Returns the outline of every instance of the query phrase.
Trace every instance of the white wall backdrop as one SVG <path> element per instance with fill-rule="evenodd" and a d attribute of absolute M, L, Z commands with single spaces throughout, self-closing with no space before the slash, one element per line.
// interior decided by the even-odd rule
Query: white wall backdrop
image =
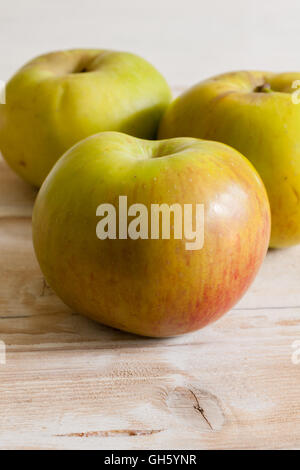
<path fill-rule="evenodd" d="M 111 48 L 136 52 L 151 61 L 166 77 L 172 85 L 190 85 L 210 75 L 234 69 L 300 70 L 300 0 L 287 0 L 283 2 L 266 0 L 121 0 L 0 0 L 0 79 L 7 80 L 15 70 L 25 62 L 38 54 L 51 50 L 76 47 L 90 47 Z"/>

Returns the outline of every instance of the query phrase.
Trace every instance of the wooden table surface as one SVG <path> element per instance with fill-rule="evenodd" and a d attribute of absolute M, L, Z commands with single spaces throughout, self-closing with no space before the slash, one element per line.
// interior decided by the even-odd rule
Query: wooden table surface
<path fill-rule="evenodd" d="M 6 364 L 0 364 L 0 448 L 5 449 L 177 449 L 300 448 L 300 364 L 292 360 L 293 343 L 300 340 L 300 246 L 288 250 L 270 251 L 256 280 L 241 302 L 218 322 L 196 333 L 165 340 L 141 338 L 98 325 L 67 308 L 46 285 L 34 255 L 31 237 L 31 213 L 36 192 L 16 177 L 1 158 L 0 164 L 0 340 L 7 344 Z"/>

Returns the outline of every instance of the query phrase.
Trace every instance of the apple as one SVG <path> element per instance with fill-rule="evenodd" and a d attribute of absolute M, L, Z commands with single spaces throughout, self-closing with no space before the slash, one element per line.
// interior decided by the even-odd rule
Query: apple
<path fill-rule="evenodd" d="M 266 187 L 270 202 L 272 218 L 272 225 L 270 245 L 274 247 L 284 247 L 300 243 L 300 106 L 296 104 L 291 93 L 295 91 L 292 86 L 295 81 L 300 78 L 300 73 L 275 74 L 266 72 L 246 72 L 242 71 L 224 74 L 204 81 L 189 89 L 171 104 L 163 117 L 159 131 L 159 138 L 167 138 L 179 136 L 188 136 L 219 141 L 234 147 L 249 159 L 259 173 Z"/>
<path fill-rule="evenodd" d="M 0 105 L 0 150 L 11 167 L 22 177 L 30 183 L 39 187 L 58 158 L 75 143 L 93 134 L 103 131 L 119 131 L 147 139 L 155 138 L 161 116 L 171 99 L 170 90 L 165 80 L 153 66 L 143 59 L 133 54 L 106 50 L 69 50 L 47 54 L 33 60 L 23 67 L 8 83 L 6 89 L 6 105 Z"/>
<path fill-rule="evenodd" d="M 147 141 L 120 133 L 104 132 L 90 137 L 75 145 L 56 163 L 40 189 L 33 212 L 33 240 L 36 254 L 42 271 L 48 283 L 61 299 L 74 310 L 106 325 L 137 334 L 155 337 L 171 336 L 196 330 L 219 318 L 235 304 L 245 292 L 254 278 L 264 258 L 269 243 L 270 225 L 270 209 L 264 185 L 252 165 L 237 151 L 224 144 L 190 138 L 180 138 L 158 141 Z M 158 237 L 152 218 L 163 207 L 170 210 L 160 214 L 160 232 Z M 180 238 L 180 224 L 186 224 L 185 213 L 188 207 L 193 227 L 185 226 Z M 202 207 L 204 218 L 199 210 L 197 221 L 197 210 Z"/>

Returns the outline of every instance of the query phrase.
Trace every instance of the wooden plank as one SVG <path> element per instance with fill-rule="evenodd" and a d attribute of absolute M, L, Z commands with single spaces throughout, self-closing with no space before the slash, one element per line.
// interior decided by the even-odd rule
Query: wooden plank
<path fill-rule="evenodd" d="M 212 448 L 300 448 L 299 369 L 291 363 L 290 350 L 284 336 L 272 343 L 271 338 L 266 342 L 264 337 L 254 341 L 242 339 L 227 343 L 214 341 L 201 344 L 164 347 L 164 341 L 152 348 L 130 348 L 102 351 L 61 351 L 25 353 L 8 353 L 6 368 L 1 372 L 0 390 L 0 448 L 103 448 L 107 449 L 124 448 L 128 449 L 185 448 L 191 449 Z"/>

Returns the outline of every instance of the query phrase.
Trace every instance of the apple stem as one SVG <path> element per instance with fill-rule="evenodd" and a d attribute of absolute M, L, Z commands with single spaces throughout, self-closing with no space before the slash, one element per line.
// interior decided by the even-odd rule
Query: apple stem
<path fill-rule="evenodd" d="M 254 91 L 257 92 L 266 93 L 270 93 L 274 91 L 271 89 L 271 85 L 269 83 L 265 83 L 262 85 L 257 87 Z"/>

